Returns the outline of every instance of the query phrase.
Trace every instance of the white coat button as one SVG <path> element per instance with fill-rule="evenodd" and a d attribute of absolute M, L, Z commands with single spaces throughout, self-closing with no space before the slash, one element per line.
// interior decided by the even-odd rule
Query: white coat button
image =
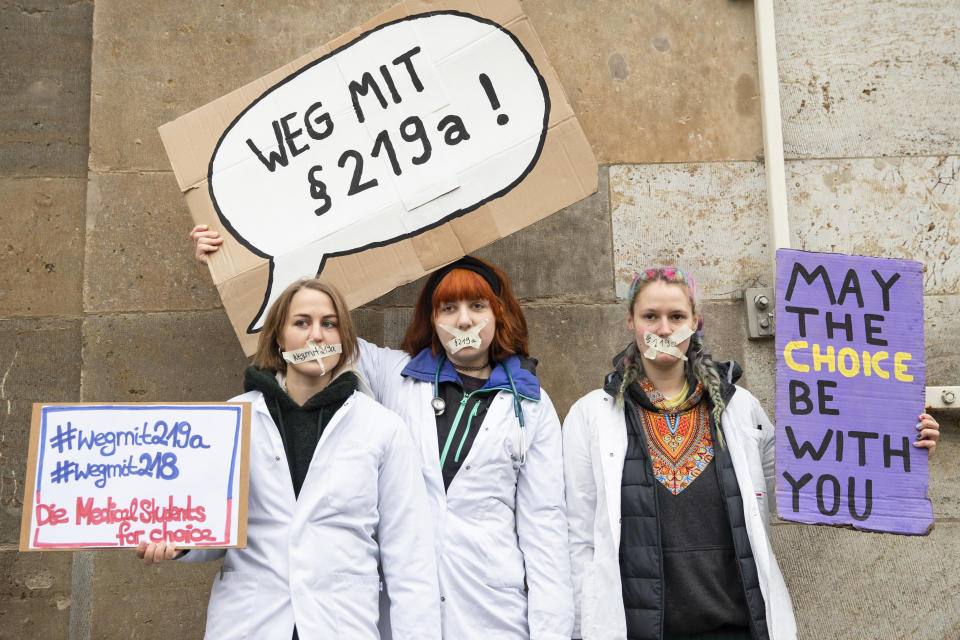
<path fill-rule="evenodd" d="M 470 470 L 471 468 L 470 464 L 469 466 L 468 464 L 466 467 L 466 470 Z"/>
<path fill-rule="evenodd" d="M 609 454 L 610 457 L 613 457 L 614 455 L 613 451 L 612 453 L 611 451 Z"/>
<path fill-rule="evenodd" d="M 440 598 L 441 602 L 445 602 L 445 596 L 441 596 Z"/>
<path fill-rule="evenodd" d="M 280 461 L 280 456 L 276 456 L 275 459 L 276 461 Z"/>

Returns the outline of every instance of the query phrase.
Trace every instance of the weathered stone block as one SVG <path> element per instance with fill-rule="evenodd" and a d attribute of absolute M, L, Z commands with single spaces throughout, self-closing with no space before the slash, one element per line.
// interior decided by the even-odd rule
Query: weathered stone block
<path fill-rule="evenodd" d="M 774 285 L 773 254 L 769 246 L 769 224 L 763 168 L 757 163 L 720 163 L 714 164 L 642 165 L 618 165 L 610 167 L 611 206 L 613 231 L 614 274 L 618 296 L 625 296 L 635 273 L 650 266 L 675 265 L 691 271 L 704 299 L 732 299 L 745 287 Z"/>
<path fill-rule="evenodd" d="M 65 176 L 82 177 L 86 176 L 90 94 L 90 71 L 93 4 L 88 2 L 50 1 L 40 2 L 4 3 L 0 10 L 0 22 L 3 26 L 3 36 L 0 40 L 0 57 L 4 62 L 0 69 L 0 168 L 2 176 Z"/>
<path fill-rule="evenodd" d="M 83 362 L 98 364 L 84 370 L 82 396 L 85 401 L 133 402 L 150 401 L 221 401 L 242 393 L 242 373 L 248 363 L 233 332 L 224 311 L 207 312 L 138 314 L 86 317 L 83 326 Z"/>
<path fill-rule="evenodd" d="M 564 87 L 573 108 L 601 163 L 753 160 L 762 150 L 753 4 L 710 0 L 677 3 L 636 0 L 608 3 L 543 0 L 528 0 L 523 4 Z"/>
<path fill-rule="evenodd" d="M 24 477 L 28 453 L 32 402 L 70 402 L 79 400 L 81 367 L 80 348 L 80 322 L 76 320 L 48 320 L 0 320 L 0 424 L 0 543 L 15 544 L 19 541 L 20 520 L 24 494 Z"/>
<path fill-rule="evenodd" d="M 28 638 L 68 638 L 71 600 L 71 552 L 40 552 L 22 553 L 12 551 L 0 551 L 0 573 L 5 577 L 0 584 L 0 617 L 4 621 L 0 628 L 0 640 L 22 640 Z"/>
<path fill-rule="evenodd" d="M 132 550 L 95 552 L 91 595 L 90 638 L 110 638 L 135 637 L 139 639 L 203 638 L 206 608 L 212 583 L 221 563 L 186 563 L 172 562 L 157 566 L 145 567 Z"/>
<path fill-rule="evenodd" d="M 935 519 L 960 519 L 960 469 L 957 465 L 954 452 L 960 444 L 960 418 L 955 411 L 930 412 L 940 425 L 941 436 L 936 449 L 929 459 L 929 473 L 930 477 L 928 495 L 933 504 Z"/>
<path fill-rule="evenodd" d="M 476 252 L 477 256 L 502 268 L 510 279 L 516 297 L 524 299 L 564 296 L 570 301 L 609 301 L 613 294 L 609 189 L 609 172 L 607 167 L 600 167 L 597 193 Z"/>
<path fill-rule="evenodd" d="M 567 300 L 580 301 L 608 300 L 612 294 L 611 232 L 609 210 L 609 177 L 607 167 L 599 167 L 598 192 L 472 254 L 501 268 L 510 280 L 515 296 L 521 299 L 562 296 Z M 413 306 L 429 276 L 410 282 L 369 303 L 370 307 L 393 306 Z"/>
<path fill-rule="evenodd" d="M 400 349 L 408 326 L 413 316 L 413 309 L 409 307 L 398 307 L 384 310 L 383 317 L 384 329 L 384 338 L 383 345 L 391 348 Z"/>
<path fill-rule="evenodd" d="M 924 289 L 926 294 L 948 294 L 960 291 L 960 262 L 954 256 L 960 243 L 960 194 L 956 180 L 960 170 L 960 156 L 939 157 L 793 161 L 786 164 L 792 247 L 798 249 L 917 260 L 925 264 Z"/>
<path fill-rule="evenodd" d="M 777 43 L 784 149 L 788 157 L 869 157 L 913 155 L 956 154 L 960 146 L 957 130 L 956 74 L 960 59 L 956 33 L 951 27 L 960 21 L 960 4 L 948 2 L 875 3 L 868 0 L 819 0 L 801 3 L 779 0 L 775 3 Z"/>
<path fill-rule="evenodd" d="M 562 421 L 573 402 L 592 390 L 602 387 L 605 375 L 612 370 L 612 358 L 629 343 L 630 335 L 625 325 L 625 312 L 619 304 L 597 304 L 591 305 L 571 304 L 562 306 L 546 305 L 526 305 L 525 312 L 529 328 L 531 356 L 539 360 L 537 375 L 550 396 Z"/>
<path fill-rule="evenodd" d="M 90 165 L 93 170 L 170 169 L 157 131 L 157 127 L 240 87 L 322 45 L 394 4 L 393 0 L 365 0 L 358 2 L 331 3 L 323 0 L 311 0 L 297 5 L 229 0 L 222 3 L 201 3 L 184 0 L 141 4 L 132 12 L 128 3 L 119 0 L 97 1 L 94 25 L 92 92 L 90 123 Z"/>
<path fill-rule="evenodd" d="M 0 288 L 0 314 L 8 316 L 78 315 L 81 310 L 81 286 L 83 274 L 83 254 L 85 181 L 74 178 L 58 179 L 0 179 L 0 199 L 5 205 L 0 212 L 0 225 L 4 230 L 4 237 L 0 247 L 0 270 L 4 275 Z"/>
<path fill-rule="evenodd" d="M 960 630 L 960 610 L 943 602 L 960 588 L 960 575 L 957 571 L 956 559 L 960 554 L 960 526 L 955 522 L 938 522 L 929 536 L 906 536 L 861 532 L 835 527 L 789 524 L 772 526 L 771 535 L 775 553 L 791 594 L 801 639 L 861 640 L 865 638 L 909 638 L 913 640 L 941 640 L 958 637 Z"/>
<path fill-rule="evenodd" d="M 960 295 L 948 295 L 944 296 L 924 296 L 925 331 L 926 385 L 931 386 L 951 386 L 960 384 L 960 358 L 958 358 L 957 317 L 960 317 Z"/>
<path fill-rule="evenodd" d="M 220 300 L 206 269 L 195 262 L 193 245 L 187 235 L 193 225 L 172 173 L 112 173 L 91 175 L 88 192 L 84 296 L 84 307 L 87 312 L 207 309 L 220 306 Z"/>
<path fill-rule="evenodd" d="M 359 308 L 350 312 L 359 337 L 377 345 L 383 345 L 383 312 L 378 310 L 363 308 Z"/>

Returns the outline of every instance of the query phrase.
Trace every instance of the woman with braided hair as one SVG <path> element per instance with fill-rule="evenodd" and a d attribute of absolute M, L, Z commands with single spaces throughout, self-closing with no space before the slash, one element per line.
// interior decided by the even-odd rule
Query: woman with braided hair
<path fill-rule="evenodd" d="M 767 538 L 767 496 L 773 485 L 773 428 L 755 397 L 733 384 L 741 373 L 736 363 L 714 363 L 704 345 L 692 278 L 677 268 L 656 268 L 639 273 L 629 290 L 627 324 L 636 339 L 614 359 L 615 367 L 603 387 L 578 400 L 564 422 L 563 441 L 571 556 L 577 615 L 575 637 L 587 639 L 679 638 L 782 639 L 797 636 L 791 601 Z"/>
<path fill-rule="evenodd" d="M 742 371 L 734 362 L 714 363 L 705 347 L 693 279 L 678 268 L 656 268 L 643 271 L 633 281 L 627 299 L 627 324 L 635 338 L 614 360 L 615 368 L 602 388 L 582 397 L 571 409 L 563 426 L 563 450 L 572 570 L 576 605 L 575 638 L 602 639 L 700 640 L 723 639 L 783 640 L 797 637 L 791 601 L 768 539 L 767 505 L 774 481 L 774 429 L 755 397 L 735 384 Z M 938 425 L 928 414 L 921 414 L 916 445 L 932 451 L 939 435 Z"/>

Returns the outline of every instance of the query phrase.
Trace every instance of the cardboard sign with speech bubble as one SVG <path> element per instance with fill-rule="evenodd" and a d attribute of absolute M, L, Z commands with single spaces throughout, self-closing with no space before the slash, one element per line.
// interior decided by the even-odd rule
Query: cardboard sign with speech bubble
<path fill-rule="evenodd" d="M 285 287 L 300 277 L 318 275 L 337 286 L 353 308 L 534 222 L 595 192 L 597 184 L 597 163 L 528 19 L 514 0 L 479 2 L 403 2 L 335 41 L 238 90 L 159 128 L 160 133 L 193 218 L 223 233 L 226 242 L 210 261 L 211 274 L 246 353 L 252 353 L 268 307 Z"/>

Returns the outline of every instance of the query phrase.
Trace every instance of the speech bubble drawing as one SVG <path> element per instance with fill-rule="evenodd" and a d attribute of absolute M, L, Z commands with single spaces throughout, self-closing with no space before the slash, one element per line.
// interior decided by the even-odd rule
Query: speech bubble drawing
<path fill-rule="evenodd" d="M 266 310 L 288 283 L 321 273 L 327 259 L 406 239 L 455 219 L 512 190 L 534 168 L 543 149 L 551 107 L 547 86 L 528 52 L 511 32 L 490 20 L 454 10 L 411 15 L 371 30 L 295 72 L 264 92 L 234 119 L 221 136 L 208 165 L 208 189 L 213 206 L 226 229 L 251 252 L 270 260 L 270 275 L 262 304 L 246 332 L 260 331 Z"/>

